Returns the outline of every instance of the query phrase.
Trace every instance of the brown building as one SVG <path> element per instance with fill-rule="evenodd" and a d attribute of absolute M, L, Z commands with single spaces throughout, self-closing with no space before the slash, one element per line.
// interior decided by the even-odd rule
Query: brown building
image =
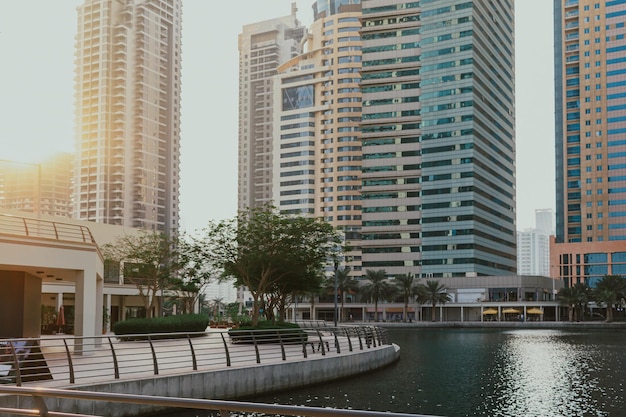
<path fill-rule="evenodd" d="M 623 79 L 626 72 L 626 31 L 624 21 L 626 14 L 626 3 L 617 1 L 579 0 L 555 0 L 555 47 L 556 143 L 556 236 L 551 245 L 551 276 L 565 279 L 568 284 L 584 282 L 593 287 L 596 281 L 606 274 L 626 274 L 626 181 L 626 84 Z"/>

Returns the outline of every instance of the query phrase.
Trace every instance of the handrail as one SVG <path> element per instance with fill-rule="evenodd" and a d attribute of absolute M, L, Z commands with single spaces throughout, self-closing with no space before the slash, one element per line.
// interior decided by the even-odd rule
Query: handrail
<path fill-rule="evenodd" d="M 0 214 L 0 234 L 30 237 L 45 238 L 52 240 L 96 244 L 89 228 L 81 225 L 23 217 L 7 214 Z"/>
<path fill-rule="evenodd" d="M 42 398 L 70 399 L 79 400 L 137 404 L 171 408 L 182 408 L 220 411 L 222 416 L 226 416 L 230 412 L 261 413 L 272 415 L 301 416 L 314 417 L 436 417 L 419 414 L 414 414 L 326 408 L 232 401 L 155 396 L 71 390 L 45 388 L 13 387 L 0 385 L 0 394 L 3 394 L 32 397 L 37 407 L 34 415 L 33 410 L 0 408 L 0 412 L 17 415 L 64 416 L 69 414 L 49 410 Z M 72 416 L 79 416 L 79 414 L 72 414 Z"/>
<path fill-rule="evenodd" d="M 301 329 L 261 330 L 212 329 L 206 332 L 186 333 L 156 333 L 150 334 L 110 335 L 94 337 L 54 336 L 38 338 L 0 340 L 0 364 L 10 368 L 8 375 L 0 376 L 0 383 L 20 386 L 35 381 L 40 385 L 74 386 L 95 381 L 130 379 L 160 375 L 170 375 L 198 371 L 206 371 L 249 365 L 251 361 L 258 364 L 296 360 L 308 360 L 329 354 L 344 355 L 353 351 L 352 338 L 359 338 L 358 350 L 372 349 L 389 343 L 385 329 L 366 325 L 350 326 Z M 81 346 L 82 351 L 74 351 L 75 344 Z"/>

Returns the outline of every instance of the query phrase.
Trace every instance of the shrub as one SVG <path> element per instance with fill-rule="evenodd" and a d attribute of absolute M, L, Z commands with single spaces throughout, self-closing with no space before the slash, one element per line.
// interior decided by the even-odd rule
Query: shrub
<path fill-rule="evenodd" d="M 229 330 L 229 335 L 233 343 L 252 343 L 256 340 L 256 343 L 278 343 L 282 341 L 284 343 L 303 343 L 307 341 L 307 333 L 300 329 L 299 325 L 292 323 L 280 322 L 274 323 L 270 321 L 260 321 L 257 326 L 247 325 L 249 326 L 241 326 L 236 329 Z"/>
<path fill-rule="evenodd" d="M 209 320 L 208 316 L 203 314 L 187 314 L 146 319 L 132 319 L 116 322 L 112 327 L 113 332 L 117 335 L 162 333 L 185 333 L 204 332 L 208 326 Z"/>

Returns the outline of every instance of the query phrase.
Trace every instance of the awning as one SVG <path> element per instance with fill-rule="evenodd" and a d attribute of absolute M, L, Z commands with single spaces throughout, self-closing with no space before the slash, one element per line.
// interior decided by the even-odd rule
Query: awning
<path fill-rule="evenodd" d="M 513 308 L 507 308 L 509 309 L 504 309 L 502 312 L 505 314 L 519 314 L 520 312 L 521 311 Z"/>
<path fill-rule="evenodd" d="M 495 309 L 491 308 L 484 310 L 482 314 L 485 315 L 491 315 L 496 314 L 499 312 Z"/>
<path fill-rule="evenodd" d="M 543 314 L 545 313 L 541 310 L 533 307 L 533 308 L 528 309 L 527 312 L 529 314 Z"/>

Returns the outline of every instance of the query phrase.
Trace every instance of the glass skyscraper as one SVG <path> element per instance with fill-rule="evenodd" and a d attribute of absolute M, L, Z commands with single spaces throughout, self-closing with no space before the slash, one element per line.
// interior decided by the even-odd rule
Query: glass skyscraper
<path fill-rule="evenodd" d="M 584 282 L 592 286 L 605 274 L 626 275 L 626 103 L 626 27 L 626 0 L 554 0 L 555 27 L 556 179 L 556 238 L 551 248 L 551 276 L 565 279 L 568 284 Z"/>
<path fill-rule="evenodd" d="M 363 109 L 361 129 L 363 150 L 362 227 L 363 269 L 385 269 L 389 275 L 412 273 L 424 277 L 444 277 L 516 274 L 514 96 L 514 0 L 436 0 L 407 1 L 389 0 L 362 0 L 362 29 L 363 53 L 362 83 Z"/>

